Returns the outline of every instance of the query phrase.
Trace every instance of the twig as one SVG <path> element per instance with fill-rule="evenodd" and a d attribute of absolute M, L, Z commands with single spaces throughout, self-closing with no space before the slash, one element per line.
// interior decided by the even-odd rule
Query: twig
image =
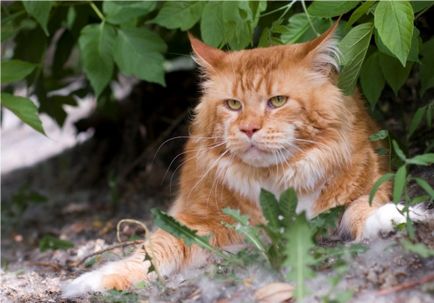
<path fill-rule="evenodd" d="M 100 250 L 96 252 L 89 254 L 82 258 L 75 266 L 77 266 L 77 267 L 84 263 L 86 260 L 92 257 L 105 253 L 105 252 L 119 248 L 123 248 L 123 247 L 135 245 L 144 243 L 144 240 L 135 240 L 131 241 L 127 241 L 117 244 L 111 246 Z"/>
<path fill-rule="evenodd" d="M 407 289 L 415 287 L 434 280 L 434 272 L 430 274 L 426 275 L 417 280 L 409 281 L 403 283 L 390 288 L 388 288 L 381 290 L 377 292 L 377 295 L 382 296 L 401 291 Z"/>
<path fill-rule="evenodd" d="M 33 261 L 35 262 L 30 262 L 31 265 L 41 267 L 48 267 L 57 272 L 61 270 L 62 269 L 62 265 L 55 263 L 45 262 L 37 261 Z"/>

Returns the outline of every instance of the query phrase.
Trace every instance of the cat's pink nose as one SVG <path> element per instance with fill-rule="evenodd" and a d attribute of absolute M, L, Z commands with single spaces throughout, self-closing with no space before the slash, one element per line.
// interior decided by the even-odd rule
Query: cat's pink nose
<path fill-rule="evenodd" d="M 250 138 L 254 135 L 253 134 L 259 130 L 260 130 L 260 128 L 254 127 L 240 127 L 240 131 L 244 133 Z"/>

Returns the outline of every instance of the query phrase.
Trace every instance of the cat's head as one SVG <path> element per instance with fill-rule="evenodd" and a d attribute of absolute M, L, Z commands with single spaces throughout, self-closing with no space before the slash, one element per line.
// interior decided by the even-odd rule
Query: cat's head
<path fill-rule="evenodd" d="M 196 135 L 204 137 L 213 137 L 209 145 L 220 154 L 224 153 L 251 166 L 266 167 L 285 162 L 317 144 L 323 144 L 324 136 L 339 136 L 339 130 L 345 118 L 345 109 L 341 92 L 336 86 L 336 74 L 338 62 L 336 41 L 333 37 L 336 25 L 316 39 L 305 43 L 247 50 L 227 52 L 211 47 L 190 36 L 195 60 L 203 70 L 203 96 L 196 110 L 194 125 Z"/>

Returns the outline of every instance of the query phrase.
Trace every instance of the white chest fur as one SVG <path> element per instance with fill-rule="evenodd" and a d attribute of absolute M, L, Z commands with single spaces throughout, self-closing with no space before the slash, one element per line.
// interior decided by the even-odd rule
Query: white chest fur
<path fill-rule="evenodd" d="M 257 178 L 253 176 L 246 176 L 245 172 L 241 172 L 238 168 L 228 161 L 221 161 L 218 166 L 217 173 L 217 177 L 221 179 L 230 188 L 253 203 L 259 206 L 259 197 L 261 188 L 270 191 L 278 198 L 282 192 L 291 186 L 272 177 L 266 180 Z M 298 202 L 296 210 L 298 214 L 305 210 L 307 218 L 312 218 L 314 213 L 313 210 L 315 203 L 319 197 L 321 192 L 321 186 L 306 194 L 298 194 Z"/>

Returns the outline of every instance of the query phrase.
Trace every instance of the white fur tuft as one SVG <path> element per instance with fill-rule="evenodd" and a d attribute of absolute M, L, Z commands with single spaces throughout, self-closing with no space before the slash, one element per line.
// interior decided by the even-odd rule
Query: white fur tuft
<path fill-rule="evenodd" d="M 363 239 L 374 239 L 378 237 L 380 233 L 388 233 L 393 231 L 395 226 L 406 222 L 406 217 L 400 213 L 404 210 L 404 205 L 396 205 L 392 203 L 389 203 L 379 208 L 372 214 L 368 218 L 365 223 L 363 234 Z M 415 222 L 427 222 L 434 219 L 434 215 L 429 211 L 425 209 L 422 204 L 416 206 L 410 207 L 409 215 L 411 220 Z"/>
<path fill-rule="evenodd" d="M 314 67 L 317 71 L 324 72 L 326 75 L 330 69 L 330 66 L 338 72 L 340 68 L 341 58 L 341 53 L 338 46 L 339 41 L 335 38 L 331 38 L 324 43 L 316 51 L 313 60 Z"/>
<path fill-rule="evenodd" d="M 103 274 L 102 270 L 92 271 L 93 272 L 86 273 L 75 279 L 74 280 L 65 282 L 62 288 L 62 296 L 65 298 L 73 298 L 91 292 L 100 292 L 104 291 L 102 280 Z"/>

